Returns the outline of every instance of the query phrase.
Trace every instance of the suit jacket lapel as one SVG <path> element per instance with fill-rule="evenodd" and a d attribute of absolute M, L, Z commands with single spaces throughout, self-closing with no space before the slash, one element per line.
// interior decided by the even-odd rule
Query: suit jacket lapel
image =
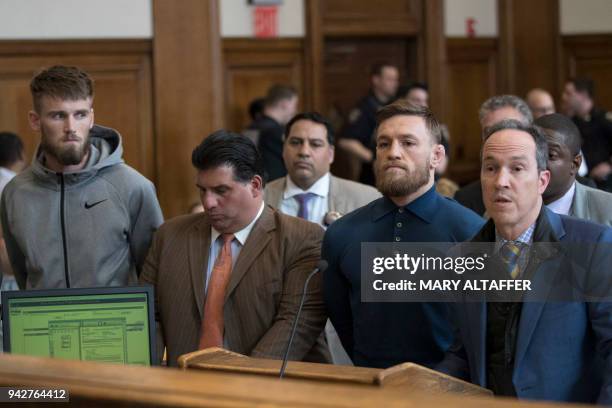
<path fill-rule="evenodd" d="M 576 181 L 575 184 L 575 190 L 574 195 L 572 199 L 572 204 L 569 215 L 574 216 L 581 218 L 587 218 L 586 209 L 588 206 L 588 199 L 583 188 L 580 183 Z"/>
<path fill-rule="evenodd" d="M 470 302 L 466 303 L 465 308 L 466 314 L 466 318 L 468 322 L 469 335 L 472 345 L 472 351 L 474 354 L 476 359 L 475 366 L 477 372 L 479 385 L 486 386 L 486 336 L 487 328 L 486 324 L 487 318 L 486 308 L 486 303 L 483 299 L 482 301 Z"/>
<path fill-rule="evenodd" d="M 269 189 L 269 197 L 267 202 L 275 208 L 280 208 L 282 204 L 283 196 L 285 189 L 286 189 L 287 179 L 288 178 L 284 177 L 281 183 L 278 183 L 278 188 L 273 188 Z"/>
<path fill-rule="evenodd" d="M 547 298 L 553 285 L 557 280 L 557 275 L 562 267 L 561 263 L 563 259 L 557 248 L 552 245 L 557 242 L 565 235 L 564 229 L 560 217 L 549 210 L 543 208 L 536 224 L 536 228 L 534 232 L 534 243 L 552 243 L 548 246 L 539 246 L 532 251 L 526 273 L 528 279 L 531 272 L 531 286 L 532 290 L 525 293 L 518 329 L 515 358 L 515 372 L 526 352 L 535 329 L 546 303 Z"/>
<path fill-rule="evenodd" d="M 188 254 L 189 260 L 189 270 L 195 297 L 200 315 L 202 318 L 204 301 L 204 289 L 205 275 L 207 267 L 210 248 L 210 236 L 211 228 L 207 218 L 204 214 L 202 218 L 189 232 L 188 244 L 189 248 Z"/>
<path fill-rule="evenodd" d="M 256 222 L 240 252 L 232 271 L 225 297 L 226 302 L 257 257 L 268 244 L 271 239 L 269 232 L 275 229 L 274 211 L 270 208 L 266 206 L 259 220 Z"/>
<path fill-rule="evenodd" d="M 339 194 L 337 194 L 337 189 L 338 187 L 335 176 L 330 175 L 330 182 L 328 194 L 328 211 L 333 212 L 337 211 L 340 206 L 338 201 L 341 199 Z"/>

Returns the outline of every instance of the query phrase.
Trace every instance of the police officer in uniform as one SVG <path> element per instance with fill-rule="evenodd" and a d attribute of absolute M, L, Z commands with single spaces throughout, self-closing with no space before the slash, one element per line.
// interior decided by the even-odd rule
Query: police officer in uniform
<path fill-rule="evenodd" d="M 570 79 L 565 85 L 562 97 L 563 110 L 566 115 L 570 116 L 579 129 L 582 137 L 582 149 L 588 168 L 590 177 L 596 181 L 598 187 L 608 191 L 612 191 L 612 113 L 595 107 L 593 99 L 594 91 L 593 81 L 588 79 Z"/>
<path fill-rule="evenodd" d="M 355 108 L 350 112 L 347 125 L 343 132 L 343 138 L 338 141 L 338 145 L 362 162 L 362 168 L 359 181 L 365 184 L 374 185 L 374 174 L 371 166 L 375 155 L 375 146 L 373 136 L 376 125 L 375 115 L 378 109 L 394 99 L 399 85 L 399 71 L 397 67 L 389 63 L 383 62 L 374 65 L 370 75 L 371 88 L 368 94 L 358 102 Z"/>

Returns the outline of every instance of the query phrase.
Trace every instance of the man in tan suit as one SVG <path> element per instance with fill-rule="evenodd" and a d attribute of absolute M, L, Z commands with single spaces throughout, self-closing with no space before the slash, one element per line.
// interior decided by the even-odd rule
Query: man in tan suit
<path fill-rule="evenodd" d="M 297 115 L 288 121 L 283 149 L 283 159 L 288 172 L 286 177 L 273 181 L 266 186 L 264 199 L 267 204 L 279 209 L 283 213 L 303 218 L 326 227 L 341 216 L 367 204 L 381 196 L 377 190 L 370 186 L 333 176 L 330 172 L 330 166 L 334 159 L 334 137 L 332 125 L 321 115 L 315 112 L 305 112 Z"/>
<path fill-rule="evenodd" d="M 181 216 L 166 222 L 156 234 L 141 276 L 141 281 L 155 286 L 156 302 L 161 338 L 166 347 L 169 365 L 176 365 L 178 356 L 198 349 L 216 346 L 255 357 L 282 358 L 299 304 L 306 276 L 315 268 L 320 256 L 320 247 L 323 231 L 317 226 L 299 219 L 284 215 L 263 204 L 263 162 L 255 146 L 247 137 L 223 131 L 217 131 L 206 138 L 193 152 L 192 163 L 197 169 L 197 184 L 205 213 Z M 326 320 L 321 291 L 321 278 L 318 274 L 311 280 L 290 356 L 292 360 L 327 362 L 329 357 L 321 334 Z"/>
<path fill-rule="evenodd" d="M 303 218 L 326 227 L 341 216 L 378 199 L 381 195 L 374 187 L 336 177 L 330 174 L 330 166 L 334 158 L 334 138 L 333 127 L 323 116 L 315 112 L 305 112 L 297 115 L 288 122 L 283 147 L 283 159 L 288 172 L 287 176 L 276 180 L 267 185 L 265 191 L 265 202 L 283 213 Z M 325 329 L 327 339 L 334 364 L 350 365 L 352 362 L 343 348 L 333 326 L 328 322 Z"/>

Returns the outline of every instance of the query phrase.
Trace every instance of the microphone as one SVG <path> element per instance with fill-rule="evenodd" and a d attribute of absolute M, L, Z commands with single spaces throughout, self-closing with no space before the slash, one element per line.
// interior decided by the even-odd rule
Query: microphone
<path fill-rule="evenodd" d="M 279 378 L 282 379 L 284 375 L 288 361 L 290 351 L 293 341 L 299 319 L 303 306 L 305 299 L 307 289 L 310 281 L 313 276 L 319 272 L 323 272 L 327 269 L 328 265 L 327 261 L 321 260 L 317 263 L 317 267 L 310 273 L 305 281 L 302 295 L 299 307 L 294 321 L 289 339 L 284 355 L 281 368 L 279 374 Z"/>

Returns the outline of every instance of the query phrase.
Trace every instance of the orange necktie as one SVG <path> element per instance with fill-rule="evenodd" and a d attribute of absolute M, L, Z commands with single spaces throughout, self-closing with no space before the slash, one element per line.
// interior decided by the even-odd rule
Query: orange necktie
<path fill-rule="evenodd" d="M 231 274 L 232 265 L 231 244 L 234 238 L 234 234 L 222 234 L 223 246 L 215 261 L 209 281 L 204 307 L 204 317 L 202 322 L 201 333 L 199 344 L 199 349 L 214 347 L 223 347 L 224 324 L 223 313 L 224 300 L 227 287 Z"/>

